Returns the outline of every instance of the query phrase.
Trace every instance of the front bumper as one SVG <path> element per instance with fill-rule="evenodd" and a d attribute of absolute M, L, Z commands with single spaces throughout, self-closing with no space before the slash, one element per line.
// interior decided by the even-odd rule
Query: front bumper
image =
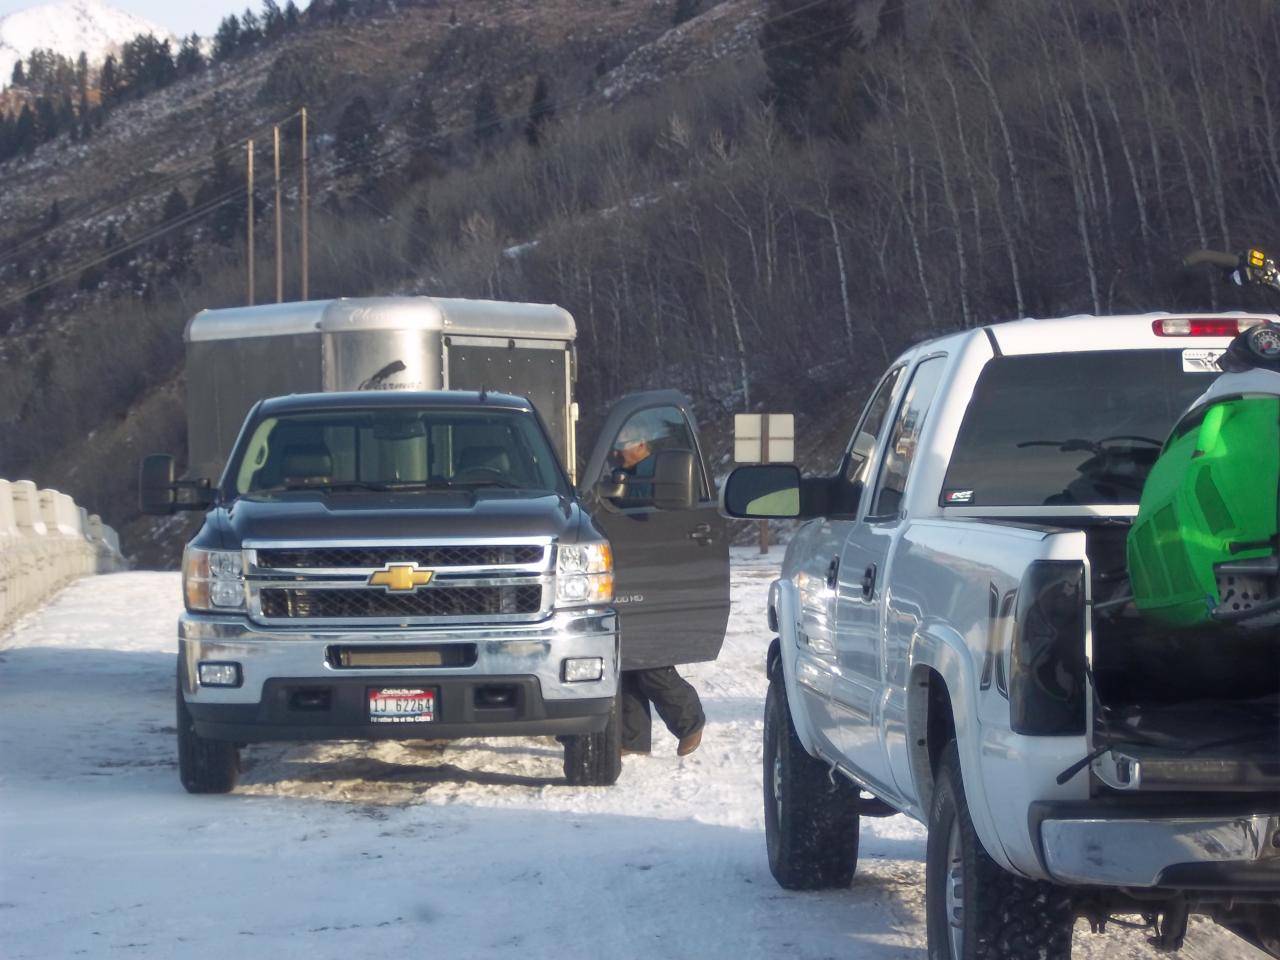
<path fill-rule="evenodd" d="M 264 627 L 238 616 L 184 614 L 179 621 L 179 656 L 182 693 L 200 736 L 235 741 L 421 738 L 516 735 L 563 735 L 598 731 L 605 726 L 619 685 L 617 616 L 609 608 L 558 613 L 539 623 L 496 626 L 306 630 Z M 438 692 L 438 720 L 419 724 L 369 724 L 365 711 L 370 686 L 430 686 Z M 466 662 L 464 667 L 345 667 L 338 653 L 411 647 L 444 650 L 443 662 Z M 242 685 L 233 688 L 200 686 L 196 681 L 198 663 L 205 661 L 239 663 Z M 561 671 L 564 659 L 596 656 L 604 662 L 603 676 L 597 681 L 565 682 Z M 454 646 L 467 649 L 465 658 L 447 655 Z"/>
<path fill-rule="evenodd" d="M 1205 891 L 1210 890 L 1280 892 L 1280 813 L 1251 811 L 1203 813 L 1187 809 L 1173 810 L 1095 811 L 1090 817 L 1086 805 L 1066 806 L 1045 803 L 1032 813 L 1038 823 L 1044 866 L 1054 880 L 1067 884 Z"/>

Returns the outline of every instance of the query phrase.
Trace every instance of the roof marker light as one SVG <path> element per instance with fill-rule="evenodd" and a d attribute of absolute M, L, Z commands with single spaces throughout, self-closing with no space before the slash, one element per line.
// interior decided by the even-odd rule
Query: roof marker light
<path fill-rule="evenodd" d="M 1152 324 L 1153 332 L 1158 336 L 1177 336 L 1233 338 L 1242 332 L 1266 322 L 1259 318 L 1245 317 L 1243 318 L 1170 318 L 1155 320 Z"/>

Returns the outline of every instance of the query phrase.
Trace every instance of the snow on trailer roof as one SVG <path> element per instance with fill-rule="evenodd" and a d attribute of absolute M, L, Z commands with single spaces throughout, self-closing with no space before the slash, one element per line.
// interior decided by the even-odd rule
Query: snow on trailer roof
<path fill-rule="evenodd" d="M 576 335 L 576 325 L 570 313 L 557 305 L 430 297 L 379 297 L 281 303 L 200 311 L 188 322 L 184 335 L 185 342 L 196 342 L 328 332 L 332 333 L 374 330 L 425 330 L 464 336 L 493 336 L 572 341 Z"/>

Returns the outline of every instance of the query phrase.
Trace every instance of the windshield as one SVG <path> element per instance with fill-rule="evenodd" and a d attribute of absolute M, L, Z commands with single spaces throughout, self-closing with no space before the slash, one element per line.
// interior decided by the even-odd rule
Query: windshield
<path fill-rule="evenodd" d="M 534 416 L 522 411 L 488 410 L 385 408 L 373 410 L 333 410 L 268 417 L 258 422 L 231 462 L 229 474 L 236 495 L 304 490 L 337 490 L 506 489 L 566 493 L 563 477 L 544 433 Z"/>
<path fill-rule="evenodd" d="M 960 430 L 942 492 L 943 506 L 1137 505 L 1146 478 L 1176 420 L 1213 381 L 1212 372 L 1185 372 L 1179 350 L 1129 350 L 1000 357 L 989 362 L 980 376 Z"/>

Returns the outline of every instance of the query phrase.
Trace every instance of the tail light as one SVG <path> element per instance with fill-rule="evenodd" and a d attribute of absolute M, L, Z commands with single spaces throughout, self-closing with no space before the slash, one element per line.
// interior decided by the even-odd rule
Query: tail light
<path fill-rule="evenodd" d="M 1170 337 L 1209 337 L 1232 338 L 1245 331 L 1266 322 L 1260 318 L 1244 317 L 1240 318 L 1168 318 L 1155 320 L 1152 324 L 1153 331 L 1157 336 Z"/>
<path fill-rule="evenodd" d="M 1044 736 L 1084 734 L 1086 727 L 1085 631 L 1086 614 L 1083 564 L 1077 561 L 1033 561 L 1024 576 L 1018 594 L 1008 680 L 1011 729 L 1020 734 Z"/>

